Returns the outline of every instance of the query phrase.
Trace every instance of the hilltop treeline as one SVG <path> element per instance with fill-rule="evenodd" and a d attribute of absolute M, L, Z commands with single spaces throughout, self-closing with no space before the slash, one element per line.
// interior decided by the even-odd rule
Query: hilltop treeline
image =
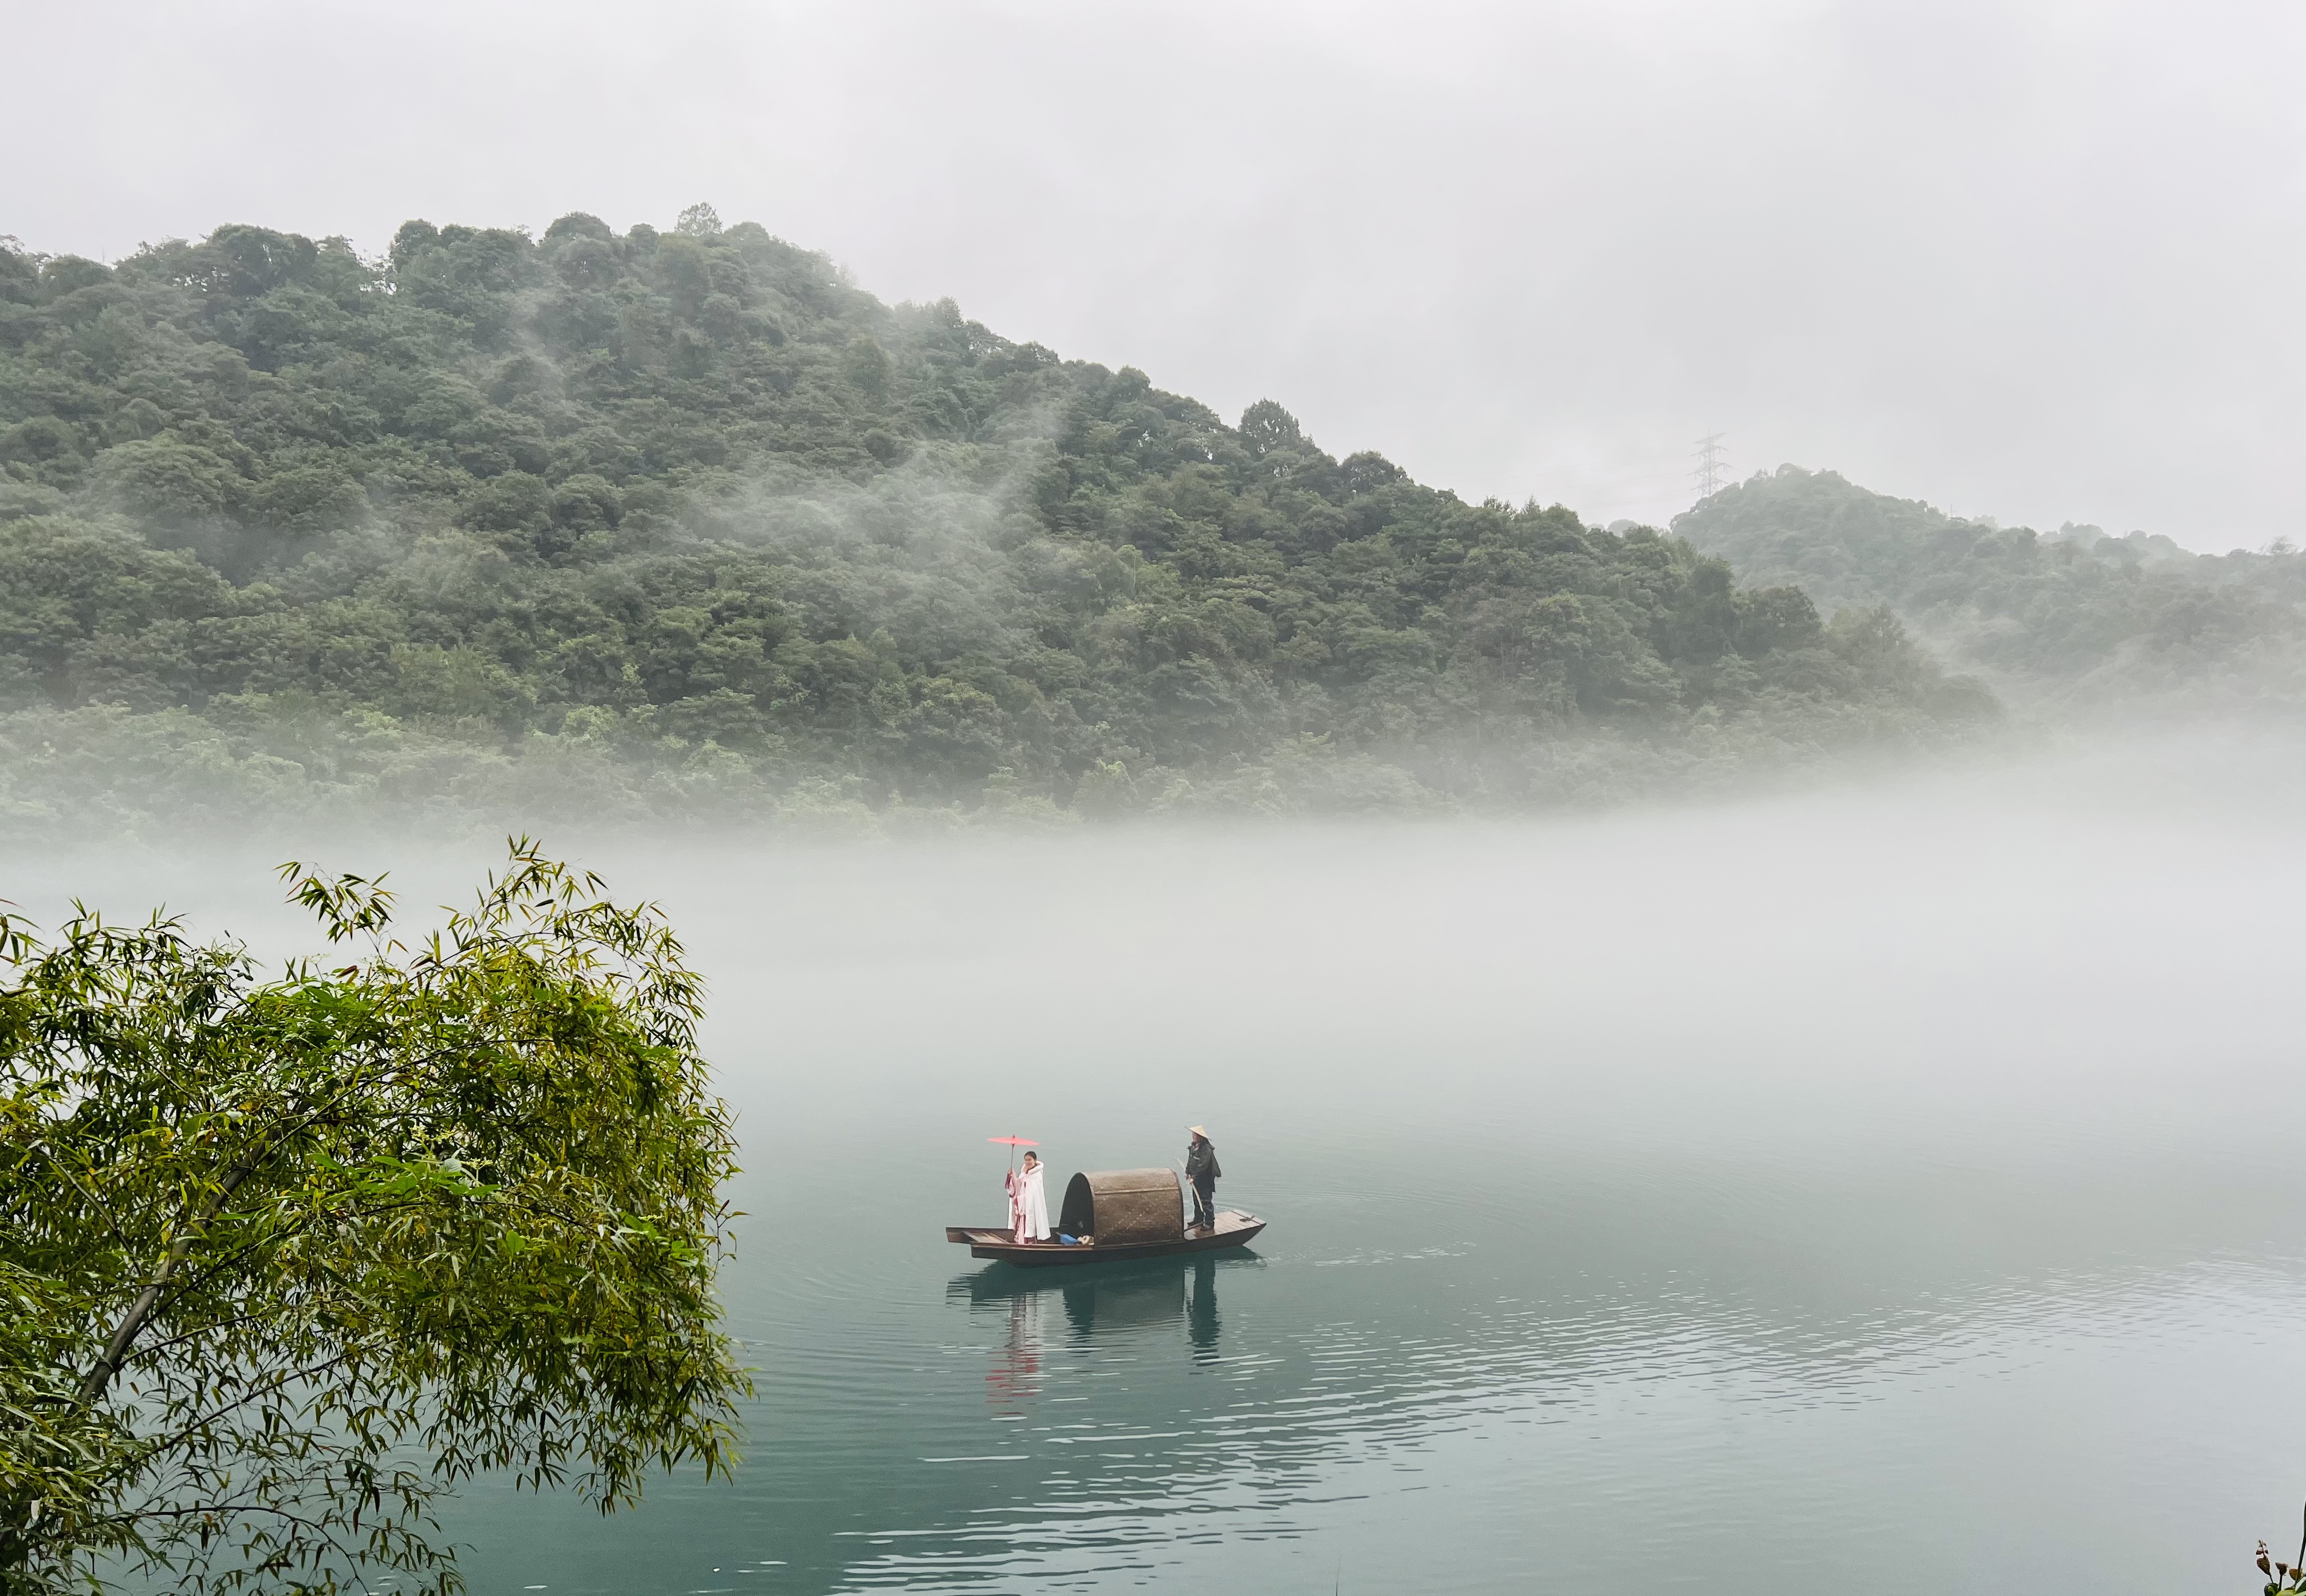
<path fill-rule="evenodd" d="M 1890 607 L 1936 651 L 2020 701 L 2138 709 L 2161 701 L 2188 710 L 2270 700 L 2306 708 L 2306 676 L 2299 656 L 2306 637 L 2306 561 L 2286 543 L 2219 556 L 2192 554 L 2165 536 L 2110 537 L 2096 526 L 2067 525 L 2050 533 L 1947 515 L 1926 503 L 1873 493 L 1836 474 L 1784 466 L 1712 496 L 1672 523 L 1675 533 L 1729 562 L 1745 582 L 1798 585 L 1822 606 Z"/>
<path fill-rule="evenodd" d="M 149 246 L 115 265 L 0 249 L 0 806 L 17 829 L 116 816 L 337 801 L 620 815 L 841 808 L 1117 812 L 1156 807 L 1524 805 L 1680 781 L 1833 747 L 1937 738 L 1994 713 L 1982 687 L 1943 675 L 1883 608 L 1827 620 L 1795 585 L 1738 586 L 1724 562 L 1645 527 L 1612 536 L 1561 508 L 1461 502 L 1371 453 L 1328 456 L 1274 402 L 1232 423 L 1146 380 L 1003 338 L 944 303 L 886 307 L 820 256 L 695 208 L 671 234 L 569 215 L 534 239 L 522 231 L 407 223 L 385 257 L 249 226 Z"/>

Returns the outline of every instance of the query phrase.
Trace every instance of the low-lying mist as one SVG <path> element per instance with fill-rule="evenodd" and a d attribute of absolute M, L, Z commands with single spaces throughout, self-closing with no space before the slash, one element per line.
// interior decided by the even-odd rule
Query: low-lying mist
<path fill-rule="evenodd" d="M 2291 798 L 2306 762 L 2282 739 L 2204 736 L 1702 807 L 1643 809 L 1559 821 L 1126 825 L 1054 834 L 801 841 L 548 836 L 626 895 L 662 900 L 713 986 L 712 1039 L 731 1094 L 772 1141 L 794 1120 L 868 1149 L 879 1127 L 915 1119 L 987 1127 L 1059 1119 L 1106 1157 L 1122 1158 L 1140 1128 L 1221 1114 L 1238 1139 L 1285 1139 L 1302 1098 L 1363 1104 L 1372 1135 L 1402 1131 L 1719 1150 L 1822 1139 L 1869 1160 L 1969 1141 L 2049 1154 L 2116 1140 L 2250 1139 L 2290 1097 L 2293 1023 L 2288 1001 L 2306 916 L 2294 888 L 2306 858 Z M 13 860 L 6 895 L 44 924 L 74 894 L 117 917 L 166 903 L 205 933 L 230 929 L 269 956 L 310 946 L 294 911 L 278 903 L 269 867 L 289 855 L 349 870 L 392 870 L 412 929 L 491 867 L 496 847 L 283 830 L 217 848 L 64 850 Z"/>

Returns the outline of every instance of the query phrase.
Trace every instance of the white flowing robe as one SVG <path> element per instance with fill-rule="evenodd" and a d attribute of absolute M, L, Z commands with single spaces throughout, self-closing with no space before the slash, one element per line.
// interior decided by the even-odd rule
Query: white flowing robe
<path fill-rule="evenodd" d="M 1051 1235 L 1044 1191 L 1044 1167 L 1038 1163 L 1019 1174 L 1012 1203 L 1016 1213 L 1016 1242 L 1047 1241 Z"/>

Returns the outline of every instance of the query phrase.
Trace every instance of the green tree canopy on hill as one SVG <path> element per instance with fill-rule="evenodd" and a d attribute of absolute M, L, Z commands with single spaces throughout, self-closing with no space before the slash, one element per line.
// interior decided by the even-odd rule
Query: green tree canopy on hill
<path fill-rule="evenodd" d="M 2287 661 L 2306 635 L 2306 563 L 2286 547 L 2217 556 L 2193 555 L 2165 537 L 2108 537 L 2097 527 L 2067 525 L 2052 534 L 1949 516 L 1924 503 L 1872 493 L 1835 474 L 1787 466 L 1716 493 L 1673 522 L 1675 533 L 1730 565 L 1746 583 L 1797 585 L 1825 605 L 1889 606 L 1958 660 L 2017 688 L 2071 684 L 2094 676 L 2098 692 L 2134 696 L 2256 663 Z"/>
<path fill-rule="evenodd" d="M 104 771 L 174 770 L 179 789 L 257 780 L 393 797 L 518 781 L 518 768 L 628 772 L 668 804 L 818 789 L 875 804 L 1014 802 L 1140 807 L 1289 769 L 1345 802 L 1542 797 L 1563 746 L 1597 737 L 1683 752 L 1730 727 L 1776 748 L 1934 736 L 1988 707 L 1909 648 L 1886 675 L 1795 593 L 1741 591 L 1721 563 L 1648 528 L 1612 536 L 1562 508 L 1462 502 L 1370 452 L 1329 456 L 1271 400 L 1232 424 L 1147 380 L 1001 338 L 951 304 L 883 306 L 823 257 L 694 207 L 670 235 L 568 215 L 543 233 L 406 223 L 384 257 L 243 225 L 145 248 L 118 264 L 0 252 L 0 574 L 15 602 L 0 619 L 0 735 L 33 767 L 100 799 Z M 22 789 L 20 817 L 57 801 Z"/>

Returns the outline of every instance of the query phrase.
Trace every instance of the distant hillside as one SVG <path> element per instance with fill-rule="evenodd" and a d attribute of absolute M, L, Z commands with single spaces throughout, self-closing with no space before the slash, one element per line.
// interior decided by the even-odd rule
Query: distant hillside
<path fill-rule="evenodd" d="M 819 256 L 696 208 L 669 235 L 568 215 L 535 238 L 514 230 L 406 224 L 385 258 L 248 226 L 149 246 L 117 264 L 0 252 L 0 822 L 21 832 L 299 806 L 388 804 L 411 813 L 632 817 L 881 811 L 1097 813 L 1209 806 L 1271 809 L 1539 804 L 1673 786 L 1841 747 L 1910 747 L 1992 717 L 1990 696 L 1943 675 L 1882 614 L 1823 624 L 1799 591 L 1733 584 L 1727 567 L 1647 528 L 1610 536 L 1566 509 L 1460 502 L 1371 453 L 1330 457 L 1276 403 L 1253 405 L 1234 425 L 1146 380 L 1006 340 L 944 303 L 885 307 Z"/>
<path fill-rule="evenodd" d="M 1955 666 L 1981 672 L 2000 690 L 2032 699 L 2114 706 L 2164 701 L 2193 705 L 2272 699 L 2306 706 L 2298 653 L 2306 638 L 2306 560 L 2283 544 L 2268 552 L 2193 555 L 2165 537 L 2108 537 L 2097 527 L 2066 525 L 2053 534 L 1950 516 L 1924 503 L 1872 493 L 1834 474 L 1783 466 L 1712 496 L 1672 522 L 1674 533 L 1729 563 L 1743 584 L 1799 585 L 1824 610 L 1888 605 Z"/>

